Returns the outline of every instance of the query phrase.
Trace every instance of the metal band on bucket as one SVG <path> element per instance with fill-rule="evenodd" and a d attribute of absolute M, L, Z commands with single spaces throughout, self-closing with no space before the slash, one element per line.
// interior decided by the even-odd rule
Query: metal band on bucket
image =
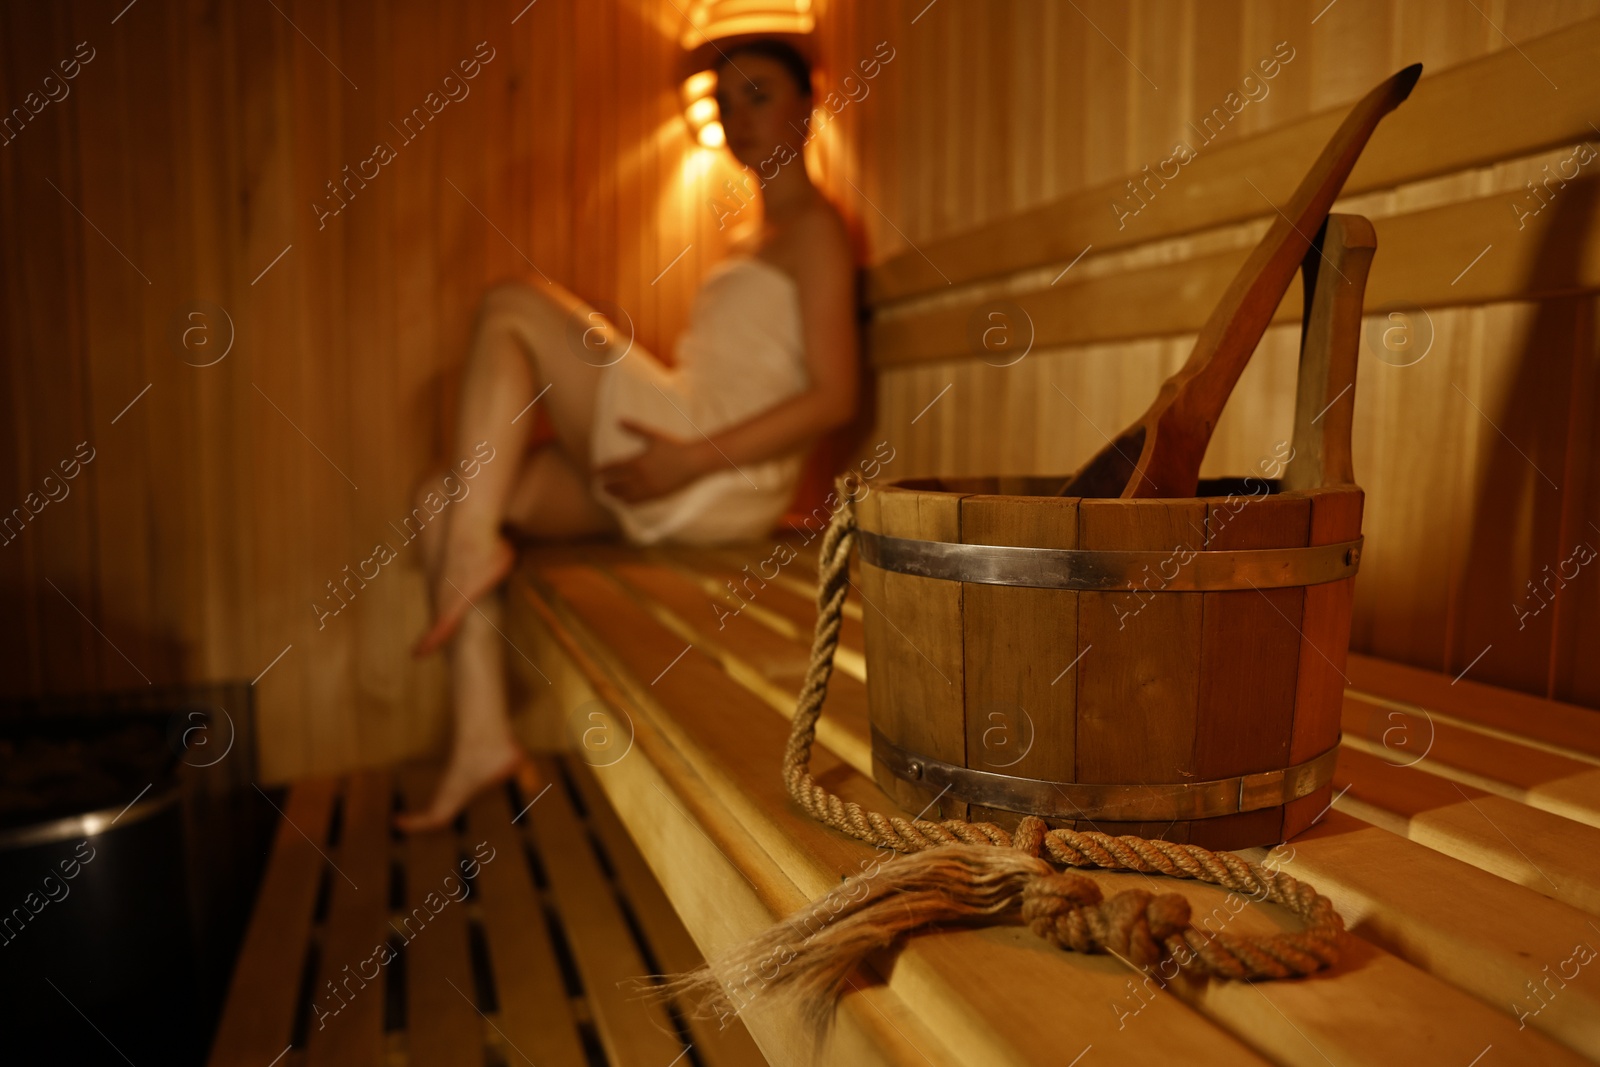
<path fill-rule="evenodd" d="M 1233 590 L 1310 586 L 1346 579 L 1357 572 L 1363 539 L 1311 547 L 1209 551 L 1179 547 L 1159 550 L 1082 550 L 965 544 L 894 537 L 862 529 L 857 532 L 862 561 L 881 569 L 935 579 L 984 584 L 1079 590 L 1146 590 L 1154 592 Z"/>
<path fill-rule="evenodd" d="M 900 779 L 945 792 L 953 799 L 979 805 L 1058 819 L 1133 821 L 1194 820 L 1276 807 L 1312 793 L 1332 780 L 1338 744 L 1309 760 L 1287 768 L 1222 779 L 1182 783 L 1118 784 L 1059 782 L 1010 776 L 951 764 L 902 749 L 872 727 L 872 755 Z"/>

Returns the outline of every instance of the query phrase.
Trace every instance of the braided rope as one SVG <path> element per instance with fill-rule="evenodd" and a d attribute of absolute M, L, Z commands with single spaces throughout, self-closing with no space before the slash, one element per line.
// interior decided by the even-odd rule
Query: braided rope
<path fill-rule="evenodd" d="M 1305 922 L 1303 930 L 1258 937 L 1203 931 L 1189 924 L 1186 904 L 1175 914 L 1170 896 L 1154 897 L 1134 889 L 1101 904 L 1098 888 L 1066 872 L 1037 874 L 1023 891 L 1022 919 L 1035 933 L 1058 946 L 1085 951 L 1121 944 L 1139 962 L 1149 962 L 1157 942 L 1181 965 L 1226 978 L 1279 978 L 1307 975 L 1336 962 L 1345 925 L 1330 901 L 1305 883 L 1282 873 L 1194 845 L 1049 827 L 1037 816 L 1025 816 L 1013 832 L 983 821 L 907 819 L 869 810 L 829 792 L 810 775 L 810 757 L 840 635 L 842 609 L 849 587 L 849 560 L 857 529 L 852 483 L 842 477 L 835 485 L 842 506 L 822 538 L 818 569 L 817 616 L 810 664 L 799 694 L 783 764 L 784 781 L 792 798 L 817 821 L 869 844 L 907 854 L 948 846 L 965 845 L 1014 849 L 1055 866 L 1134 871 L 1202 881 L 1288 908 Z M 1136 943 L 1141 935 L 1155 940 L 1142 946 Z"/>

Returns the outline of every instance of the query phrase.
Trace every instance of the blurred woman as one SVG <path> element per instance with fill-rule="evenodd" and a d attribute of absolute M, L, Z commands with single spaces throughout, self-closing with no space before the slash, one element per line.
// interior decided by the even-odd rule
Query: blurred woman
<path fill-rule="evenodd" d="M 810 69 L 798 50 L 774 38 L 731 47 L 718 64 L 716 97 L 730 152 L 761 178 L 749 229 L 704 279 L 670 368 L 618 334 L 613 324 L 565 289 L 545 282 L 496 286 L 483 300 L 466 363 L 455 457 L 489 454 L 470 487 L 423 534 L 435 623 L 415 649 L 419 655 L 444 647 L 449 661 L 455 726 L 451 760 L 429 807 L 396 820 L 408 832 L 447 825 L 476 793 L 515 774 L 532 779 L 531 767 L 510 726 L 498 590 L 516 560 L 511 539 L 558 540 L 619 533 L 634 543 L 746 541 L 771 531 L 795 495 L 806 453 L 821 437 L 854 421 L 860 394 L 853 255 L 843 219 L 805 170 L 803 137 L 813 105 Z M 556 440 L 529 449 L 527 409 L 537 399 L 549 414 Z M 439 491 L 436 478 L 422 492 Z"/>

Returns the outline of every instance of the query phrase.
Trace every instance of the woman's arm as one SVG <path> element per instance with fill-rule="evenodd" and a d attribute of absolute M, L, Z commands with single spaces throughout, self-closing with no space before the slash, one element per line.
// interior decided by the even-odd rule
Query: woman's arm
<path fill-rule="evenodd" d="M 646 450 L 637 456 L 598 470 L 609 493 L 631 503 L 666 494 L 704 474 L 721 469 L 758 463 L 790 452 L 854 418 L 859 398 L 859 362 L 853 261 L 845 228 L 834 211 L 823 209 L 797 221 L 782 267 L 791 273 L 798 285 L 802 339 L 810 383 L 807 389 L 711 436 L 681 441 L 626 419 L 620 425 L 648 440 Z"/>

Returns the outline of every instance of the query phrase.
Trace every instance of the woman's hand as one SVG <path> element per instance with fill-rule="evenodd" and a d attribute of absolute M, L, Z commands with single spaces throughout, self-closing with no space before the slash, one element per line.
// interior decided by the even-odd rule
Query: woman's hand
<path fill-rule="evenodd" d="M 604 465 L 596 470 L 606 491 L 624 502 L 635 503 L 664 496 L 686 485 L 708 471 L 700 449 L 692 443 L 682 441 L 625 417 L 618 422 L 622 428 L 644 439 L 646 443 L 644 451 L 629 459 Z"/>

